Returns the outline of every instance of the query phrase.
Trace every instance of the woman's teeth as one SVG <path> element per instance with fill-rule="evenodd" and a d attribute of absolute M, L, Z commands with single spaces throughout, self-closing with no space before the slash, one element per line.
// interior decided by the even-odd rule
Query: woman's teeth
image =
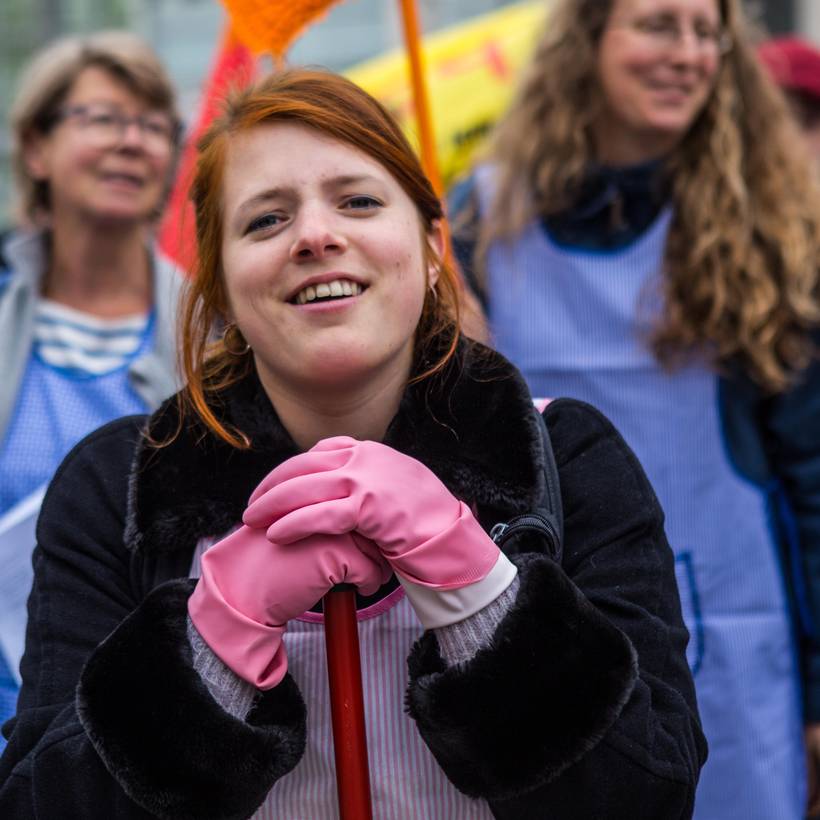
<path fill-rule="evenodd" d="M 293 302 L 300 305 L 322 299 L 352 296 L 356 296 L 362 293 L 363 287 L 357 283 L 344 279 L 338 279 L 330 282 L 307 286 L 296 295 Z"/>

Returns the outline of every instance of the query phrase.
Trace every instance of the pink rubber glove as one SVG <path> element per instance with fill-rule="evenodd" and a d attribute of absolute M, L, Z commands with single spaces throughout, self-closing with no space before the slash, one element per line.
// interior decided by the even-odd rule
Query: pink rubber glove
<path fill-rule="evenodd" d="M 337 535 L 354 531 L 376 543 L 397 574 L 426 628 L 461 621 L 496 598 L 513 581 L 515 569 L 477 522 L 467 505 L 457 499 L 425 465 L 383 444 L 337 436 L 320 442 L 308 452 L 291 458 L 272 471 L 254 491 L 242 520 L 248 525 L 267 528 L 267 537 L 276 543 L 290 544 L 316 532 Z"/>
<path fill-rule="evenodd" d="M 288 668 L 282 638 L 288 621 L 301 615 L 318 601 L 336 584 L 351 583 L 365 595 L 373 594 L 391 575 L 390 567 L 373 544 L 356 535 L 311 535 L 298 542 L 285 545 L 270 541 L 263 530 L 243 526 L 207 550 L 201 561 L 202 574 L 188 604 L 188 612 L 196 628 L 214 652 L 238 675 L 260 689 L 271 689 L 281 681 Z"/>

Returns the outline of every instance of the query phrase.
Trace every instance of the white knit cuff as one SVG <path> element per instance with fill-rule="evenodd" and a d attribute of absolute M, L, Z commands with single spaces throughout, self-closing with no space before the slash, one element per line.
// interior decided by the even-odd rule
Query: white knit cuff
<path fill-rule="evenodd" d="M 192 652 L 192 660 L 195 671 L 199 674 L 212 696 L 223 709 L 239 720 L 244 720 L 252 706 L 258 690 L 233 672 L 211 649 L 197 630 L 189 616 L 187 622 L 187 633 Z"/>
<path fill-rule="evenodd" d="M 462 621 L 482 609 L 501 595 L 510 585 L 517 574 L 517 569 L 503 553 L 499 552 L 499 557 L 490 572 L 481 580 L 458 589 L 438 590 L 409 581 L 397 573 L 398 578 L 424 629 L 432 629 Z"/>
<path fill-rule="evenodd" d="M 469 661 L 482 649 L 491 644 L 500 623 L 515 603 L 520 583 L 517 576 L 507 589 L 497 598 L 480 611 L 462 621 L 436 629 L 435 633 L 439 647 L 440 655 L 448 667 Z"/>

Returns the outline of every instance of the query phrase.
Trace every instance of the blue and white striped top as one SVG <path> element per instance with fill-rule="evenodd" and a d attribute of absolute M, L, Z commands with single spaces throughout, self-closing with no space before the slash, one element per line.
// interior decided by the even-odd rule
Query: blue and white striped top
<path fill-rule="evenodd" d="M 33 343 L 9 428 L 0 448 L 0 513 L 5 511 L 49 481 L 62 459 L 79 440 L 98 427 L 120 416 L 146 412 L 146 406 L 129 381 L 128 368 L 132 361 L 151 346 L 153 338 L 153 312 L 107 320 L 42 299 L 36 309 Z"/>
<path fill-rule="evenodd" d="M 34 331 L 34 351 L 41 361 L 78 378 L 91 378 L 111 373 L 127 364 L 141 345 L 150 318 L 144 313 L 113 319 L 102 319 L 46 299 L 41 299 L 36 309 Z"/>

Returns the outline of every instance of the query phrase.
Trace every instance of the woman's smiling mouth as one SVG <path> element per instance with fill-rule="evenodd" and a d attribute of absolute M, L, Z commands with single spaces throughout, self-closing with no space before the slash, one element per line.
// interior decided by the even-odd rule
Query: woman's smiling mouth
<path fill-rule="evenodd" d="M 301 305 L 309 303 L 327 301 L 346 298 L 360 295 L 364 289 L 362 285 L 349 279 L 339 278 L 328 282 L 309 285 L 300 290 L 290 301 L 292 304 Z"/>

